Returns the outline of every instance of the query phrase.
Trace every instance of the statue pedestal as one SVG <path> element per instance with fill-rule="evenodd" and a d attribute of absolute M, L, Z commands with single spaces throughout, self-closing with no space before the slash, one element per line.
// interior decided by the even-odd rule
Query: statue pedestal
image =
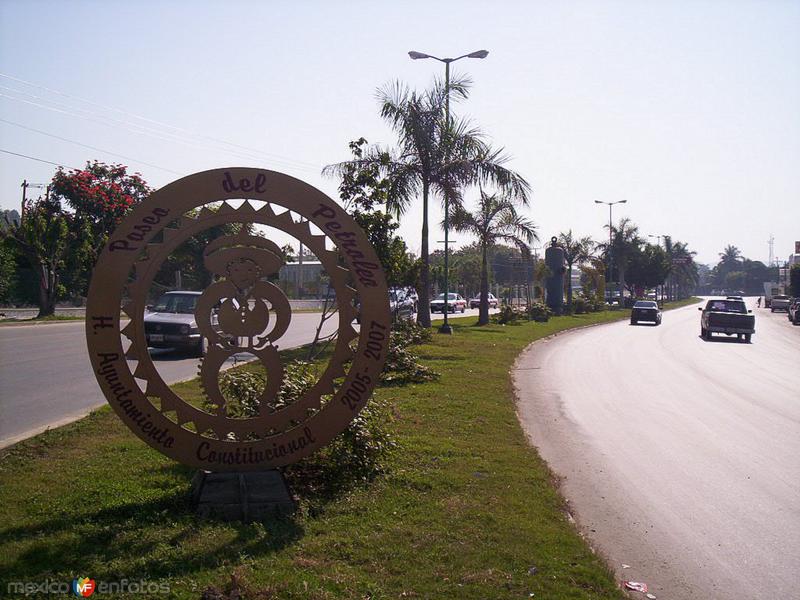
<path fill-rule="evenodd" d="M 193 479 L 192 502 L 198 516 L 202 518 L 213 517 L 229 521 L 254 521 L 294 511 L 295 507 L 283 475 L 277 470 L 250 472 L 234 472 L 216 473 L 200 470 Z"/>

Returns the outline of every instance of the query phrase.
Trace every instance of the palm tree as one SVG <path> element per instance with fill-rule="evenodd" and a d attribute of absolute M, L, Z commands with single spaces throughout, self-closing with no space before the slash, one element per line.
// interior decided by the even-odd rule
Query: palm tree
<path fill-rule="evenodd" d="M 421 195 L 423 208 L 421 251 L 423 262 L 420 276 L 421 282 L 418 323 L 430 327 L 430 297 L 429 229 L 428 216 L 429 200 L 432 195 L 443 201 L 446 197 L 452 207 L 460 206 L 462 190 L 469 185 L 491 184 L 510 198 L 525 204 L 529 202 L 530 187 L 527 181 L 515 172 L 504 167 L 508 159 L 502 150 L 494 150 L 486 143 L 484 134 L 467 120 L 455 117 L 451 112 L 449 120 L 445 118 L 444 106 L 449 91 L 451 100 L 462 100 L 468 96 L 469 80 L 454 78 L 447 89 L 439 79 L 430 89 L 420 94 L 396 82 L 378 91 L 381 116 L 388 121 L 397 136 L 397 147 L 394 152 L 374 146 L 367 150 L 362 159 L 326 166 L 322 174 L 341 175 L 348 168 L 368 168 L 377 166 L 390 183 L 387 193 L 387 209 L 399 216 L 406 212 L 414 199 Z"/>
<path fill-rule="evenodd" d="M 489 195 L 480 188 L 480 198 L 478 210 L 473 215 L 460 204 L 453 209 L 451 220 L 453 226 L 457 231 L 470 233 L 477 236 L 482 258 L 481 263 L 480 299 L 478 326 L 489 324 L 489 309 L 488 294 L 489 290 L 488 271 L 488 253 L 490 248 L 499 242 L 505 242 L 517 246 L 525 257 L 530 254 L 529 244 L 538 239 L 533 222 L 516 212 L 515 201 L 509 197 L 497 194 Z"/>
<path fill-rule="evenodd" d="M 665 239 L 665 250 L 670 260 L 671 265 L 669 277 L 670 283 L 670 290 L 669 295 L 671 300 L 676 296 L 688 295 L 688 290 L 696 286 L 699 280 L 699 273 L 698 268 L 694 260 L 696 252 L 688 250 L 688 244 L 678 241 L 674 241 L 668 235 Z M 740 254 L 738 250 L 734 246 L 729 246 L 725 249 L 731 249 L 735 250 L 735 254 Z"/>
<path fill-rule="evenodd" d="M 742 253 L 736 246 L 732 245 L 727 245 L 724 249 L 722 253 L 719 253 L 721 263 L 723 263 L 732 265 L 740 261 L 742 257 Z"/>
<path fill-rule="evenodd" d="M 588 259 L 594 245 L 592 239 L 588 236 L 577 238 L 574 237 L 571 228 L 569 231 L 560 233 L 558 237 L 558 244 L 563 249 L 565 261 L 568 269 L 568 305 L 572 304 L 573 291 L 572 284 L 572 273 L 574 264 L 580 264 Z"/>
<path fill-rule="evenodd" d="M 642 238 L 638 235 L 638 227 L 632 223 L 633 222 L 627 217 L 620 220 L 616 227 L 611 226 L 611 245 L 610 249 L 612 258 L 618 269 L 620 288 L 620 300 L 624 303 L 623 293 L 626 286 L 625 275 L 627 268 L 627 263 L 630 257 L 643 242 Z"/>

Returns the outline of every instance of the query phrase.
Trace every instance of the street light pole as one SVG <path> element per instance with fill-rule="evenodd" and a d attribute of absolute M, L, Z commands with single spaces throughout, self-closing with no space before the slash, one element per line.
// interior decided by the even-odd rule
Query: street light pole
<path fill-rule="evenodd" d="M 450 64 L 463 58 L 473 58 L 482 59 L 489 55 L 487 50 L 480 50 L 454 58 L 439 58 L 435 56 L 414 51 L 408 51 L 409 57 L 413 60 L 425 59 L 430 58 L 436 60 L 445 64 L 445 118 L 446 132 L 449 132 L 450 119 L 449 98 Z M 444 260 L 445 281 L 444 300 L 444 323 L 439 329 L 439 333 L 452 334 L 452 329 L 448 322 L 449 308 L 449 195 L 445 192 L 444 201 L 444 249 L 445 253 Z"/>
<path fill-rule="evenodd" d="M 613 205 L 618 204 L 627 203 L 626 199 L 613 202 L 606 202 L 597 200 L 593 201 L 597 204 L 606 204 L 609 208 L 609 237 L 608 260 L 608 273 L 607 284 L 610 278 L 613 264 L 612 254 L 611 250 L 613 242 L 612 229 L 612 209 Z M 620 289 L 620 303 L 624 306 L 623 290 Z M 610 301 L 614 296 L 610 296 Z"/>

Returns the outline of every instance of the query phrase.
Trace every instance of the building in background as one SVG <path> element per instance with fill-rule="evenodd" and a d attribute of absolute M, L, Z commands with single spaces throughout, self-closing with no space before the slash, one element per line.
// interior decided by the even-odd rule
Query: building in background
<path fill-rule="evenodd" d="M 278 285 L 289 298 L 325 298 L 328 292 L 328 278 L 323 266 L 320 261 L 304 261 L 303 263 L 293 262 L 285 264 L 279 271 Z"/>

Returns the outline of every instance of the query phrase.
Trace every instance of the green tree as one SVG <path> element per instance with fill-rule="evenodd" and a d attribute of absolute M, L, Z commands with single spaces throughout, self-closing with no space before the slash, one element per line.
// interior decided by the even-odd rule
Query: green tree
<path fill-rule="evenodd" d="M 699 282 L 699 267 L 694 261 L 695 252 L 690 250 L 687 243 L 674 240 L 668 235 L 664 241 L 664 248 L 670 263 L 670 270 L 668 278 L 669 298 L 671 299 L 689 296 Z"/>
<path fill-rule="evenodd" d="M 558 244 L 564 251 L 564 255 L 568 273 L 567 282 L 567 292 L 568 304 L 571 305 L 573 296 L 572 281 L 573 265 L 579 265 L 587 260 L 591 254 L 595 244 L 589 236 L 585 236 L 580 238 L 574 237 L 571 228 L 569 231 L 558 234 Z"/>
<path fill-rule="evenodd" d="M 611 226 L 611 245 L 609 249 L 611 253 L 611 257 L 614 265 L 617 269 L 621 297 L 626 285 L 626 275 L 631 257 L 635 255 L 643 243 L 643 239 L 639 236 L 638 227 L 628 218 L 624 218 L 619 221 L 618 226 Z"/>
<path fill-rule="evenodd" d="M 671 269 L 670 260 L 665 250 L 659 246 L 646 244 L 629 258 L 628 284 L 637 297 L 647 288 L 653 288 L 664 283 Z"/>
<path fill-rule="evenodd" d="M 69 260 L 82 263 L 88 253 L 88 241 L 90 234 L 87 227 L 73 215 L 62 211 L 59 204 L 51 200 L 38 200 L 28 205 L 20 221 L 10 223 L 2 233 L 4 240 L 10 240 L 26 258 L 37 276 L 39 291 L 39 309 L 38 318 L 54 315 L 55 304 L 61 290 L 60 273 Z"/>
<path fill-rule="evenodd" d="M 346 209 L 365 232 L 382 265 L 389 286 L 416 286 L 418 267 L 416 259 L 410 254 L 404 241 L 395 232 L 400 226 L 390 212 L 391 204 L 389 197 L 390 181 L 381 173 L 381 165 L 389 158 L 385 156 L 372 163 L 363 160 L 368 149 L 367 139 L 360 138 L 348 144 L 354 160 L 337 166 L 336 171 L 341 178 L 339 189 L 339 195 Z"/>
<path fill-rule="evenodd" d="M 422 93 L 413 92 L 400 83 L 390 85 L 378 91 L 381 115 L 390 125 L 397 136 L 397 148 L 394 152 L 376 147 L 369 148 L 360 159 L 326 167 L 324 172 L 341 174 L 349 165 L 360 167 L 377 167 L 388 181 L 387 207 L 398 216 L 406 212 L 413 200 L 420 196 L 422 200 L 422 218 L 420 308 L 417 319 L 423 326 L 430 327 L 429 295 L 430 291 L 429 223 L 428 215 L 429 199 L 433 196 L 457 206 L 460 202 L 463 187 L 479 183 L 490 183 L 507 195 L 524 203 L 528 203 L 529 185 L 521 176 L 503 166 L 507 159 L 500 150 L 494 150 L 486 142 L 483 133 L 467 120 L 455 117 L 451 112 L 449 119 L 445 118 L 445 103 L 448 95 L 454 102 L 468 97 L 469 80 L 454 78 L 446 89 L 443 82 L 437 80 L 432 88 Z"/>
<path fill-rule="evenodd" d="M 529 244 L 538 239 L 534 224 L 517 212 L 515 198 L 497 193 L 490 195 L 481 189 L 478 209 L 473 215 L 461 205 L 456 205 L 452 215 L 452 223 L 455 230 L 475 235 L 478 239 L 478 244 L 481 250 L 480 304 L 478 325 L 489 324 L 489 305 L 488 301 L 489 283 L 489 271 L 488 260 L 489 249 L 499 243 L 504 242 L 516 246 L 525 256 L 529 255 Z"/>

